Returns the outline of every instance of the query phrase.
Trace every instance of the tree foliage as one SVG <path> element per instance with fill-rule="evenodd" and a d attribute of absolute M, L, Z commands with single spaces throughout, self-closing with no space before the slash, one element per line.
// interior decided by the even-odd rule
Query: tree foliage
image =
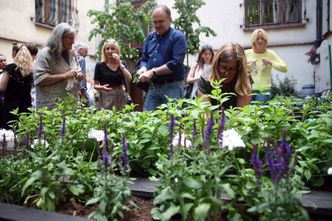
<path fill-rule="evenodd" d="M 188 46 L 188 53 L 193 54 L 197 52 L 199 48 L 200 44 L 200 40 L 199 38 L 200 34 L 204 33 L 206 37 L 212 36 L 216 36 L 216 33 L 210 28 L 206 26 L 202 26 L 200 20 L 197 16 L 196 13 L 199 8 L 206 3 L 202 0 L 175 0 L 175 3 L 173 7 L 180 16 L 176 19 L 174 21 L 175 28 L 179 29 L 179 30 L 183 31 L 186 37 Z"/>
<path fill-rule="evenodd" d="M 109 4 L 105 6 L 105 11 L 93 10 L 89 10 L 88 16 L 92 18 L 92 22 L 90 22 L 96 26 L 89 32 L 89 41 L 94 37 L 101 38 L 98 48 L 98 52 L 97 56 L 100 58 L 102 46 L 107 39 L 112 38 L 118 42 L 121 48 L 121 57 L 125 60 L 131 60 L 137 58 L 139 54 L 138 49 L 133 47 L 133 45 L 139 45 L 143 44 L 146 33 L 149 31 L 149 24 L 151 24 L 151 9 L 155 4 L 154 0 L 149 0 L 140 7 L 135 9 L 130 0 L 123 0 L 115 4 Z"/>

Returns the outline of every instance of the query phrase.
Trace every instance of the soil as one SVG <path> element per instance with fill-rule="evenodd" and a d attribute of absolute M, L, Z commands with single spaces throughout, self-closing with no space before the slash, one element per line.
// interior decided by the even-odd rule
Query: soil
<path fill-rule="evenodd" d="M 150 213 L 153 206 L 152 201 L 152 199 L 142 198 L 143 197 L 132 196 L 132 200 L 136 206 L 137 207 L 130 206 L 130 211 L 126 213 L 126 217 L 122 220 L 127 221 L 151 221 L 152 219 Z M 80 203 L 75 201 L 74 199 L 70 199 L 69 201 L 57 209 L 57 212 L 70 215 L 86 217 L 94 210 L 95 210 L 97 206 L 88 207 L 83 204 Z"/>

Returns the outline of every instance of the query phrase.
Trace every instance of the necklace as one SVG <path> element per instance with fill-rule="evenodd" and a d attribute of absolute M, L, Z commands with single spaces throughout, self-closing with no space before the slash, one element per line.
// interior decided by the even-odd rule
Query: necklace
<path fill-rule="evenodd" d="M 118 64 L 112 63 L 106 63 L 106 64 L 110 70 L 111 69 L 112 71 L 116 71 L 118 68 Z"/>

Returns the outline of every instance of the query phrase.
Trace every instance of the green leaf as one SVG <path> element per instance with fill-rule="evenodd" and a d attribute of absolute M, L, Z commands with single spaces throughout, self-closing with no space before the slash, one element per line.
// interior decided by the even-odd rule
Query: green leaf
<path fill-rule="evenodd" d="M 41 178 L 43 173 L 42 172 L 41 170 L 38 170 L 34 172 L 31 176 L 26 182 L 23 187 L 22 190 L 21 196 L 23 196 L 27 188 L 37 180 Z"/>
<path fill-rule="evenodd" d="M 181 208 L 181 214 L 182 220 L 187 220 L 187 217 L 190 210 L 193 206 L 195 204 L 191 203 L 188 203 L 184 204 Z"/>
<path fill-rule="evenodd" d="M 100 197 L 96 197 L 96 198 L 89 199 L 86 203 L 85 205 L 93 205 L 99 202 L 100 201 Z"/>
<path fill-rule="evenodd" d="M 172 204 L 163 214 L 162 212 L 161 219 L 163 221 L 167 221 L 171 219 L 171 217 L 178 213 L 179 213 L 180 209 L 180 207 L 178 206 L 176 206 Z"/>
<path fill-rule="evenodd" d="M 223 189 L 232 200 L 235 196 L 235 193 L 233 189 L 231 188 L 229 183 L 226 183 L 221 185 Z"/>
<path fill-rule="evenodd" d="M 181 198 L 195 200 L 195 198 L 192 194 L 188 193 L 183 193 L 179 196 L 181 196 Z"/>
<path fill-rule="evenodd" d="M 197 189 L 203 188 L 202 187 L 202 183 L 192 178 L 186 177 L 185 176 L 184 181 L 183 179 L 185 185 L 190 188 Z"/>
<path fill-rule="evenodd" d="M 311 172 L 308 170 L 307 169 L 304 173 L 304 175 L 306 179 L 306 180 L 310 180 L 311 176 Z"/>
<path fill-rule="evenodd" d="M 166 201 L 170 199 L 173 199 L 173 192 L 168 188 L 163 189 L 154 199 L 153 202 L 154 205 L 161 204 Z"/>
<path fill-rule="evenodd" d="M 80 184 L 68 184 L 67 187 L 70 191 L 71 192 L 76 196 L 78 196 L 83 193 L 84 193 L 84 186 Z"/>
<path fill-rule="evenodd" d="M 207 203 L 202 203 L 204 204 L 201 204 L 197 207 L 195 208 L 194 215 L 194 221 L 205 221 L 208 214 L 209 210 L 211 206 L 211 205 Z"/>

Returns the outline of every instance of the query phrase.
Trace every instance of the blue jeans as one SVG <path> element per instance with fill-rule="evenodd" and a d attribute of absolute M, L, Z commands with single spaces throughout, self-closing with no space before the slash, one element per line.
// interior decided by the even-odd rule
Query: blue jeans
<path fill-rule="evenodd" d="M 183 95 L 184 86 L 184 82 L 182 81 L 175 81 L 175 82 L 160 84 L 152 84 L 154 85 L 150 87 L 146 95 L 144 105 L 144 111 L 156 110 L 159 105 L 168 103 L 167 102 L 167 97 L 171 98 L 180 99 Z"/>
<path fill-rule="evenodd" d="M 258 101 L 264 103 L 270 100 L 271 98 L 271 89 L 267 89 L 262 92 L 261 92 L 258 90 L 253 90 L 252 93 L 253 94 L 252 97 L 251 101 L 253 102 L 254 101 Z"/>

